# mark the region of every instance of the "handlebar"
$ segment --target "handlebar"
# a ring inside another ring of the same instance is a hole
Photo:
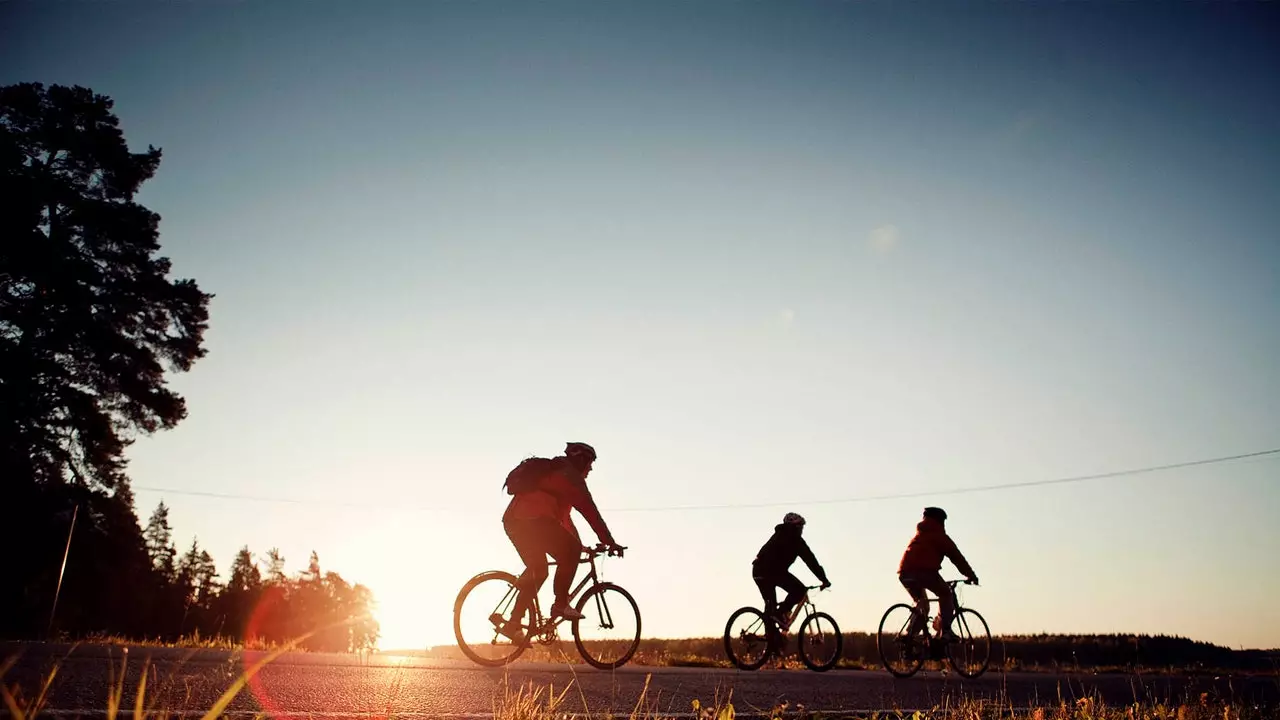
[[[609,556],[623,557],[624,551],[628,548],[625,546],[609,546],[602,543],[597,543],[594,547],[588,546],[583,546],[581,552],[592,557],[596,557],[606,554]]]
[[[954,589],[958,585],[962,584],[969,585],[977,585],[978,583],[972,581],[967,579],[954,579],[946,581],[946,584],[950,586]]]

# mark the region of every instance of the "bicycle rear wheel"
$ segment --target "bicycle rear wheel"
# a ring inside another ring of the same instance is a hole
[[[760,610],[749,606],[740,608],[733,613],[726,624],[724,635],[724,645],[726,654],[732,663],[741,670],[754,671],[763,666],[773,654],[773,649],[769,646],[767,621]]]
[[[581,619],[572,621],[572,633],[579,653],[590,664],[599,669],[614,669],[627,663],[638,649],[641,631],[641,618],[638,606],[628,591],[612,583],[598,583],[583,594],[575,608],[585,616]]]
[[[928,640],[925,620],[919,620],[919,611],[913,606],[900,603],[891,606],[882,617],[877,636],[877,645],[879,656],[885,668],[896,677],[903,678],[910,677],[920,670],[928,650]],[[916,631],[912,632],[913,625],[918,625]]]
[[[978,612],[966,608],[959,611],[951,624],[957,638],[947,643],[947,654],[949,663],[956,672],[965,678],[972,679],[981,676],[988,669],[990,658],[990,634],[986,621]]]
[[[828,613],[816,612],[807,617],[799,628],[799,654],[802,661],[809,669],[818,672],[824,672],[834,667],[842,656],[843,639],[836,621]]]
[[[490,667],[498,667],[514,661],[528,648],[528,641],[516,644],[499,632],[499,628],[510,616],[518,596],[516,575],[502,571],[490,571],[476,575],[463,586],[455,601],[453,616],[455,637],[463,654],[478,664]],[[529,613],[519,621],[520,631],[527,634],[529,628]]]

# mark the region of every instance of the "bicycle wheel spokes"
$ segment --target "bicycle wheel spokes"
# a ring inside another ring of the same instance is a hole
[[[842,654],[843,638],[835,621],[829,614],[818,612],[809,616],[802,624],[799,631],[799,652],[802,662],[812,670],[822,672],[830,669],[836,665]]]
[[[878,652],[885,668],[897,677],[908,677],[915,674],[921,667],[928,652],[928,642],[919,613],[914,607],[904,604],[895,604],[887,610],[881,621],[877,639]]]
[[[588,590],[579,601],[577,608],[585,617],[572,623],[572,631],[580,654],[593,666],[604,669],[615,668],[627,663],[638,648],[641,629],[641,621],[639,609],[631,595],[624,589],[611,583],[601,583]]]
[[[751,607],[743,607],[733,613],[726,625],[724,640],[726,653],[732,663],[737,667],[744,670],[755,670],[763,666],[770,656],[768,644],[768,631],[765,618],[759,610]]]
[[[976,611],[965,609],[959,612],[952,622],[952,628],[957,638],[948,643],[947,650],[948,660],[957,673],[966,678],[976,678],[986,671],[990,658],[990,633],[984,618]]]
[[[454,621],[455,635],[461,650],[473,661],[486,666],[499,666],[512,661],[524,651],[526,644],[517,644],[500,632],[510,618],[517,599],[516,577],[509,573],[496,571],[478,575],[465,585],[455,602]],[[529,613],[517,623],[521,633],[528,633]]]

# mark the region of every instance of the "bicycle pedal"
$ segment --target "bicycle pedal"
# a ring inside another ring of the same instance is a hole
[[[488,618],[491,623],[496,626],[501,626],[504,622],[504,617],[499,613],[493,613]]]

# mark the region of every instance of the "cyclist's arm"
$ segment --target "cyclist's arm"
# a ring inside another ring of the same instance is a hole
[[[569,488],[568,498],[572,506],[582,514],[600,541],[608,545],[616,545],[614,538],[601,515],[591,494],[585,483],[575,482],[565,479],[565,483]]]
[[[952,539],[948,536],[944,535],[943,551],[945,556],[950,560],[965,577],[971,579],[976,577],[976,574],[966,559]]]
[[[823,568],[819,563],[816,557],[807,543],[801,540],[800,543],[799,555],[813,574],[823,583],[829,583],[828,579]]]

